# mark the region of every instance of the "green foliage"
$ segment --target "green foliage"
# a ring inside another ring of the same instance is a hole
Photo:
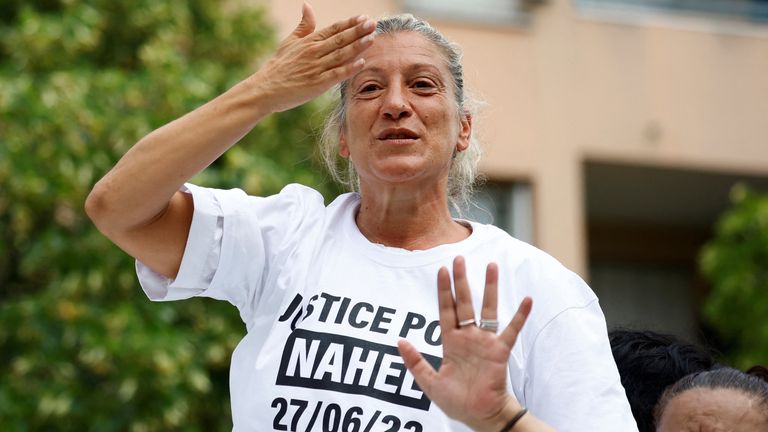
[[[4,431],[39,430],[117,431],[186,430],[231,430],[228,389],[229,355],[245,330],[234,307],[224,303],[194,299],[176,304],[152,304],[143,296],[134,276],[133,261],[98,233],[82,212],[82,205],[91,187],[133,143],[151,130],[209,100],[249,74],[260,56],[272,49],[271,31],[260,8],[242,6],[251,2],[220,2],[216,0],[5,0],[0,20],[0,326],[0,424]],[[253,194],[272,194],[289,182],[300,182],[330,192],[310,157],[316,144],[312,138],[317,106],[306,106],[270,118],[200,176],[199,182],[214,187],[241,187]]]
[[[768,195],[762,195],[741,184],[732,189],[732,208],[722,215],[717,225],[715,237],[704,247],[700,259],[700,267],[712,286],[712,290],[706,301],[704,312],[706,318],[720,333],[726,343],[731,347],[730,352],[731,361],[738,367],[746,368],[756,364],[765,364],[768,360]]]

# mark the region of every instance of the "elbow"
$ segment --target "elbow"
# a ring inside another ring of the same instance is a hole
[[[84,209],[85,213],[94,224],[101,232],[106,234],[105,229],[109,213],[109,206],[107,197],[107,193],[100,181],[93,188],[87,197],[84,204]]]

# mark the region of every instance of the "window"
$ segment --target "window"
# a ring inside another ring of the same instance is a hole
[[[527,23],[527,12],[533,6],[544,1],[542,0],[403,0],[404,9],[418,16],[433,17],[443,19],[485,23],[503,25],[519,25]]]
[[[609,9],[620,10],[630,12],[649,12],[659,11],[672,14],[710,16],[730,18],[763,23],[768,23],[768,0],[574,0],[581,8]]]
[[[525,183],[497,183],[489,182],[478,188],[472,198],[472,203],[462,216],[467,219],[483,223],[493,224],[506,231],[515,238],[529,243],[533,243],[533,210],[531,186]]]

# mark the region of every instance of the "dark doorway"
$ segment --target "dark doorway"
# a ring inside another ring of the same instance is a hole
[[[699,311],[708,288],[698,273],[697,261],[700,248],[710,237],[717,218],[729,205],[729,193],[734,184],[744,182],[759,190],[768,190],[768,178],[715,172],[596,162],[586,162],[585,167],[586,209],[587,213],[590,283],[600,299],[609,327],[624,327],[648,329],[675,334],[688,340],[701,342],[708,334],[699,319]]]

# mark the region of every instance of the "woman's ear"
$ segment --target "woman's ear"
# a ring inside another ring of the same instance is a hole
[[[350,154],[346,139],[345,133],[343,130],[340,132],[339,139],[339,155],[344,158],[349,158]]]
[[[460,122],[461,127],[459,133],[456,149],[459,152],[466,150],[469,146],[470,142],[472,127],[472,118],[471,114],[467,113],[462,115]]]

